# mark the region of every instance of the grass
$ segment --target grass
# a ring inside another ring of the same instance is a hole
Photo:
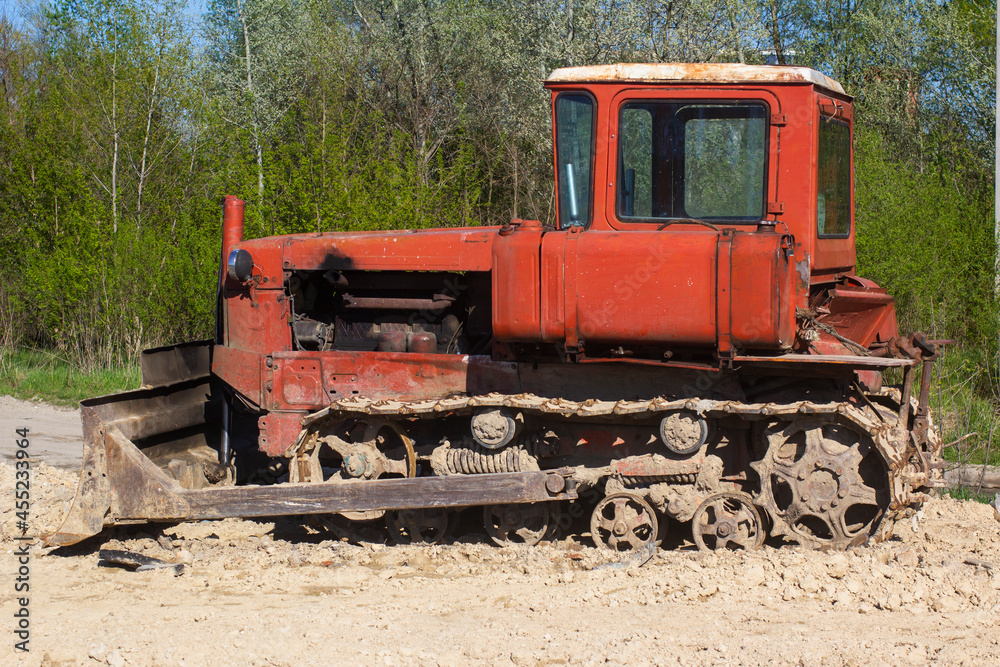
[[[58,405],[74,405],[83,399],[137,388],[140,384],[141,376],[138,364],[85,370],[80,366],[49,352],[26,349],[0,348],[0,395],[9,395],[22,399],[39,399]]]
[[[943,458],[965,464],[979,464],[1000,465],[1000,443],[998,439],[1000,428],[1000,381],[995,356],[986,350],[954,346],[948,349],[945,354],[935,365],[935,375],[932,387],[931,405],[934,419],[946,444],[954,442],[965,436],[970,436],[946,449]]]
[[[985,504],[989,504],[994,498],[994,493],[978,492],[972,489],[964,487],[957,487],[947,490],[947,493],[951,498],[959,500],[971,500]]]

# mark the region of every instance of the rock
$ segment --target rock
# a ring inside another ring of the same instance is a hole
[[[919,558],[915,550],[909,549],[896,554],[895,559],[896,562],[903,567],[914,568],[919,565]]]
[[[835,579],[842,579],[848,574],[850,565],[848,559],[844,556],[840,554],[836,554],[830,558],[827,564],[827,572],[829,576]]]
[[[189,551],[185,549],[181,549],[175,553],[176,562],[186,564],[184,565],[189,565],[194,562],[194,558],[193,554]]]
[[[116,650],[106,657],[106,662],[109,667],[124,667],[125,661],[121,654]]]
[[[743,582],[749,587],[755,587],[764,583],[766,577],[764,568],[760,565],[755,565],[748,568],[743,575]]]
[[[963,598],[970,599],[975,593],[975,589],[968,580],[963,580],[954,586],[956,593]]]
[[[958,611],[961,607],[961,603],[958,598],[950,596],[945,596],[936,599],[932,605],[932,609],[936,612],[941,613],[953,613]]]
[[[89,657],[99,662],[103,662],[107,655],[108,651],[107,647],[103,644],[99,644],[91,649],[88,654]]]
[[[807,574],[801,578],[798,583],[799,588],[808,593],[816,593],[819,589],[819,584],[816,578],[812,574]]]

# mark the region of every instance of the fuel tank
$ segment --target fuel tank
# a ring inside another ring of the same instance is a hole
[[[496,236],[493,247],[492,295],[494,336],[501,342],[534,343],[561,343],[571,347],[582,343],[677,346],[771,350],[789,350],[795,337],[795,306],[798,298],[791,237],[771,230],[749,231],[695,227],[659,231],[547,230],[528,222]]]

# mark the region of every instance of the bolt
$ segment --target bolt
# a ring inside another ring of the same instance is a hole
[[[843,471],[842,468],[837,468],[836,473],[838,475],[843,475]]]
[[[801,500],[803,502],[807,502],[809,501],[809,497],[807,494],[803,494],[805,495],[802,495]]]
[[[721,537],[726,537],[730,535],[731,531],[731,526],[727,523],[723,523],[718,526],[717,530],[717,534]]]
[[[842,499],[846,497],[847,493],[847,491],[845,488],[841,488],[838,492],[838,497]]]
[[[817,459],[815,463],[815,467],[818,469],[823,467],[825,463],[822,459]]]
[[[830,506],[834,508],[837,507],[838,503],[838,501],[834,500],[835,501],[831,501]]]
[[[805,480],[806,476],[804,472],[800,471],[798,474],[798,480],[803,481]]]
[[[613,533],[617,536],[624,536],[627,530],[627,527],[623,521],[617,521],[613,527]]]
[[[821,510],[825,512],[826,511],[828,511],[830,506],[827,504],[825,503],[821,505]]]

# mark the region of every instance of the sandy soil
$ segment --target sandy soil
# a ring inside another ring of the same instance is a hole
[[[0,459],[13,460],[14,448],[10,440],[16,429],[28,427],[31,438],[31,454],[53,466],[69,468],[79,468],[82,456],[82,431],[79,409],[55,406],[39,401],[25,401],[6,396],[0,396]]]
[[[678,550],[661,550],[646,564],[611,559],[580,537],[523,549],[502,549],[489,545],[469,515],[461,540],[434,547],[386,546],[384,531],[371,527],[353,544],[318,525],[297,521],[225,521],[112,529],[81,545],[49,552],[31,547],[31,653],[15,655],[13,629],[16,518],[12,511],[13,465],[0,462],[0,488],[4,489],[0,529],[2,619],[0,665],[287,665],[320,664],[400,665],[587,664],[741,665],[1000,664],[1000,524],[990,506],[947,499],[931,501],[915,521],[897,525],[895,537],[885,543],[832,554],[768,547],[751,554],[703,554],[684,545],[685,526],[673,525]],[[76,489],[72,472],[34,462],[32,534],[54,529]],[[179,577],[170,570],[139,572],[98,565],[99,549],[127,549],[189,565]],[[73,412],[53,411],[54,420],[72,419]],[[9,454],[10,436],[3,432],[2,454]]]

